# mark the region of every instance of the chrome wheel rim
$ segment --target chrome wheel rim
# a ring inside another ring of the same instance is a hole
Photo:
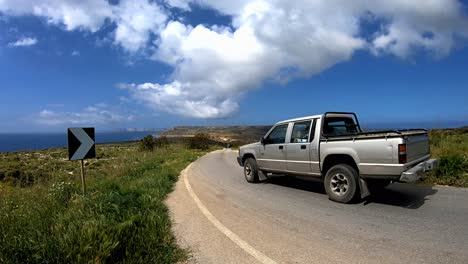
[[[244,168],[244,170],[245,176],[250,178],[250,177],[252,173],[252,168],[250,164],[246,164]]]
[[[348,180],[344,174],[340,173],[336,173],[336,174],[332,176],[330,183],[330,187],[333,193],[339,196],[342,196],[346,194],[349,188],[349,184]]]

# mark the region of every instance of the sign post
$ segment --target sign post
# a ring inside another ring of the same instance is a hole
[[[96,157],[95,148],[95,128],[68,128],[68,152],[70,161],[75,160],[80,160],[81,166],[81,173],[82,189],[83,195],[85,195],[86,189],[85,178],[84,163],[83,159],[94,158]]]
[[[86,191],[85,177],[84,170],[84,164],[83,159],[80,160],[81,166],[81,174],[82,186],[82,190],[83,196],[85,195]]]

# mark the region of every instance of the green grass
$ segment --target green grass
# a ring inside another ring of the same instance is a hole
[[[167,195],[171,190],[181,170],[207,151],[190,150],[182,146],[170,146],[150,152],[140,152],[136,144],[97,145],[98,158],[87,162],[85,167],[87,176],[87,195],[82,197],[78,162],[67,161],[65,148],[33,152],[9,153],[1,153],[1,165],[3,178],[0,182],[0,263],[124,263],[174,263],[186,259],[186,252],[178,247],[170,228],[171,224],[167,209],[163,202]]]
[[[194,160],[208,151],[186,149],[183,145],[172,145],[149,152],[140,152],[137,143],[97,145],[97,159],[87,160],[85,164],[88,190],[85,197],[81,196],[80,170],[79,163],[67,161],[66,149],[53,149],[41,151],[10,153],[0,153],[0,263],[173,263],[185,260],[187,253],[178,247],[170,229],[171,225],[167,209],[163,201],[172,188],[181,170]],[[459,186],[468,187],[468,128],[448,130],[430,130],[431,155],[441,161],[439,169],[427,175],[423,183]]]
[[[430,138],[431,156],[439,160],[439,167],[437,170],[427,174],[423,182],[423,183],[430,184],[449,185],[453,186],[468,187],[468,127],[456,129],[432,130],[429,132]]]

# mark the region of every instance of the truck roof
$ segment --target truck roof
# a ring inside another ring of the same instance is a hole
[[[322,114],[320,115],[307,116],[303,117],[295,118],[281,121],[276,123],[275,125],[278,124],[284,123],[295,122],[297,121],[311,119],[316,118],[320,118],[324,115]],[[353,113],[341,113],[338,112],[334,113],[328,113],[327,116],[330,117],[343,117],[348,116]]]
[[[275,125],[277,124],[293,122],[303,120],[317,118],[319,118],[323,115],[314,115],[312,116],[308,116],[296,118],[285,120],[281,121],[276,123]]]

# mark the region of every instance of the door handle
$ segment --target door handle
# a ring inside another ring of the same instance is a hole
[[[301,149],[306,149],[306,145],[301,145]]]
[[[283,148],[282,144],[280,147],[279,145],[279,149],[283,149]]]

